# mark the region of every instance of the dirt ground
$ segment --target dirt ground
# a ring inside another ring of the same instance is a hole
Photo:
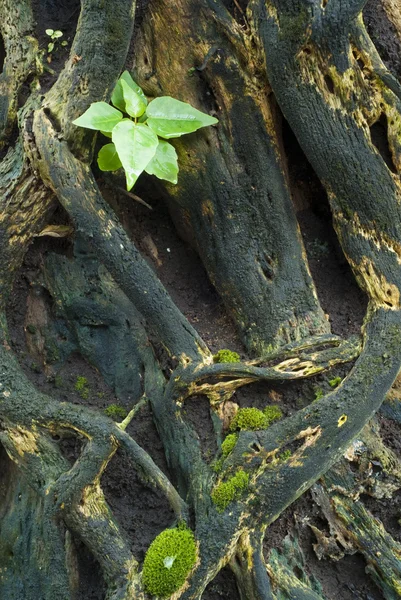
[[[244,350],[217,294],[211,285],[197,255],[176,233],[165,202],[145,175],[135,191],[152,205],[153,211],[111,189],[99,178],[106,197],[117,211],[122,222],[181,310],[213,351],[228,348],[239,352],[242,358],[247,358]],[[345,336],[359,333],[366,306],[366,299],[358,288],[336,240],[324,191],[290,131],[284,125],[284,141],[289,161],[294,200],[311,270],[323,309],[329,316],[333,333]],[[51,349],[45,349],[46,365],[42,364],[43,355],[35,354],[34,334],[27,326],[27,308],[33,297],[40,297],[49,314],[55,314],[50,296],[39,280],[44,259],[51,251],[71,255],[71,241],[39,237],[30,250],[17,277],[8,309],[8,316],[12,345],[27,375],[39,389],[63,401],[87,404],[102,410],[117,400],[96,369],[75,352],[62,359],[51,356]],[[326,600],[381,600],[383,596],[366,574],[364,558],[359,554],[348,556],[337,562],[318,561],[313,549],[314,537],[309,527],[298,524],[306,521],[324,527],[322,516],[308,491],[270,527],[266,536],[265,552],[267,557],[272,547],[280,550],[287,533],[297,532],[305,558],[306,570],[320,581]],[[115,517],[125,531],[137,559],[142,560],[147,548],[156,535],[171,524],[173,516],[164,498],[156,491],[144,485],[123,455],[117,453],[102,479],[102,486]],[[239,405],[262,405],[268,397],[278,400],[286,416],[312,401],[318,389],[327,389],[329,377],[339,374],[344,377],[347,367],[305,382],[279,385],[255,384],[237,393]],[[168,469],[149,407],[145,406],[129,427],[129,432],[168,475]],[[366,20],[384,58],[397,74],[401,74],[401,51],[389,39],[389,26],[382,14],[377,15],[375,0],[370,0],[366,10]],[[79,540],[75,540],[80,559],[80,600],[103,600],[104,590],[99,567]],[[39,19],[42,43],[47,44],[44,28],[62,29],[68,41],[73,30],[79,2],[62,4],[55,10],[51,1],[40,4],[47,9],[48,19]],[[401,493],[397,493],[390,505],[368,497],[363,499],[368,507],[384,524],[391,535],[401,542],[399,518],[401,511]],[[213,452],[207,406],[200,400],[188,402],[187,417],[202,434],[202,444],[205,454]],[[204,600],[240,599],[230,569],[224,569],[205,591]],[[399,425],[379,415],[379,420],[386,443],[401,457]],[[71,439],[60,442],[64,453],[72,462],[79,452],[79,443]],[[62,63],[64,50],[60,49],[49,64],[55,71]],[[85,378],[90,394],[84,394],[77,387],[77,378]],[[60,208],[54,216],[54,222],[67,222]],[[53,76],[49,72],[46,83],[51,84]]]

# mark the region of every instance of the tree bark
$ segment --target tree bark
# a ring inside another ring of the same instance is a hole
[[[332,529],[344,535],[355,521],[344,547],[364,553],[371,574],[387,599],[399,595],[400,547],[355,499],[355,479],[350,465],[341,458],[360,434],[368,447],[367,461],[380,454],[384,472],[393,478],[391,490],[400,489],[399,459],[375,438],[371,420],[393,384],[401,365],[401,226],[399,205],[401,197],[401,84],[384,65],[364,27],[361,14],[365,1],[251,0],[241,26],[220,0],[150,1],[133,44],[135,1],[119,0],[109,4],[83,0],[75,36],[66,63],[45,95],[40,89],[44,66],[29,0],[0,3],[1,29],[6,55],[0,82],[0,136],[3,152],[0,168],[0,436],[6,493],[0,496],[0,595],[12,600],[74,599],[78,589],[77,551],[73,539],[79,539],[101,566],[108,600],[145,599],[140,560],[104,496],[101,479],[118,449],[145,480],[164,495],[174,514],[172,526],[182,522],[195,533],[198,560],[173,599],[198,600],[224,565],[232,569],[241,599],[268,600],[276,598],[322,598],[320,588],[312,578],[301,579],[283,554],[262,555],[264,534],[281,513],[310,487]],[[148,96],[173,95],[219,117],[219,125],[175,142],[181,166],[179,185],[163,187],[177,229],[192,242],[238,330],[250,358],[238,363],[215,363],[210,348],[179,309],[103,196],[91,167],[96,140],[93,133],[71,124],[93,101],[108,100],[131,47],[135,57],[129,66]],[[49,223],[56,206],[61,206],[74,229],[74,252],[45,258],[42,282],[67,322],[71,347],[92,363],[118,396],[132,403],[128,417],[118,424],[97,410],[45,395],[26,377],[11,346],[5,313],[15,276],[34,237]],[[312,279],[292,200],[280,110],[326,191],[340,245],[369,304],[360,339],[332,336]],[[237,411],[236,390],[256,381],[299,381],[355,361],[338,388],[266,429],[239,431],[233,450],[226,456],[221,449],[228,403]],[[143,404],[149,403],[171,475],[171,481],[126,429]],[[211,461],[202,449],[200,434],[186,417],[186,402],[206,396],[214,429],[215,455]],[[248,483],[222,507],[213,499],[240,472]],[[83,445],[70,465],[55,439],[74,435]],[[387,154],[374,143],[373,126],[385,122]],[[386,0],[382,5],[399,33],[397,7]],[[291,544],[300,567],[303,558],[296,539]],[[21,103],[21,90],[30,81],[29,99]],[[322,549],[333,546],[316,530]]]

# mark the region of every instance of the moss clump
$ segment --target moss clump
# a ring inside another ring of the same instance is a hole
[[[211,494],[212,499],[219,512],[223,512],[228,505],[234,500],[238,498],[249,485],[249,474],[241,470],[239,470],[236,474],[227,481],[219,483],[214,489]]]
[[[127,416],[127,412],[125,408],[119,405],[115,404],[110,404],[105,410],[104,408],[104,413],[109,417],[115,420],[122,419],[123,419]]]
[[[227,349],[222,349],[217,352],[213,357],[214,364],[215,363],[236,363],[240,362],[240,357],[238,353],[231,351]]]
[[[223,442],[222,441],[221,448],[223,456],[223,457],[227,457],[232,451],[237,441],[238,436],[234,433],[231,434],[227,435]]]
[[[78,376],[76,380],[74,388],[77,391],[81,398],[85,400],[89,398],[89,387],[87,378],[86,378],[82,376]]]
[[[240,430],[256,430],[265,429],[271,425],[275,421],[282,417],[282,412],[277,405],[267,406],[263,411],[256,408],[243,408],[238,410],[231,422],[230,427],[231,431]]]
[[[213,462],[211,466],[211,467],[215,473],[219,473],[221,470],[223,465],[224,459],[224,457],[221,457]]]
[[[288,449],[284,451],[279,455],[279,459],[282,461],[285,461],[289,459],[290,458],[292,454],[290,450]]]
[[[188,529],[180,528],[168,529],[159,534],[152,543],[148,549],[145,556],[142,575],[145,588],[149,594],[163,598],[168,598],[175,592],[181,588],[196,562],[197,554],[195,539],[192,532]]]
[[[28,324],[26,327],[26,330],[29,334],[34,335],[37,331],[37,330],[36,326],[32,324]]]
[[[315,397],[314,401],[317,401],[324,397],[324,391],[320,388],[315,388],[314,393],[315,391]]]
[[[328,382],[331,387],[334,388],[339,387],[337,386],[341,383],[342,379],[342,378],[338,376],[332,379]]]
[[[262,411],[265,416],[267,423],[266,427],[268,427],[274,422],[282,417],[282,412],[278,405],[270,405],[265,407],[266,408]]]

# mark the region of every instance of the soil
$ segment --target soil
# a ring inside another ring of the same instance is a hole
[[[115,181],[112,188],[99,179],[105,197],[115,209],[124,225],[180,309],[214,352],[222,348],[229,348],[247,357],[220,299],[211,284],[197,255],[175,232],[165,201],[145,175],[135,192],[152,205],[152,211],[117,191]],[[11,345],[27,375],[40,390],[63,401],[89,405],[101,410],[119,400],[94,367],[75,351],[60,360],[50,361],[48,353],[34,353],[35,344],[27,327],[27,306],[33,297],[53,316],[52,300],[45,289],[38,283],[44,258],[50,251],[71,254],[71,241],[39,237],[31,248],[16,279],[8,310]],[[284,143],[289,160],[291,185],[311,270],[323,309],[328,315],[334,333],[345,336],[359,333],[366,307],[366,299],[357,286],[338,244],[332,226],[325,193],[294,138],[284,125]],[[267,532],[264,551],[267,558],[272,548],[282,549],[285,536],[290,532],[299,537],[305,560],[305,569],[320,580],[326,600],[381,600],[383,596],[366,573],[362,555],[347,556],[338,562],[318,560],[313,550],[314,537],[309,527],[298,525],[305,521],[324,529],[325,523],[310,494],[306,493],[280,516]],[[141,561],[151,540],[174,521],[170,508],[158,491],[144,484],[122,453],[118,451],[102,478],[102,486],[116,519],[126,534],[136,558]],[[349,368],[343,367],[308,381],[282,384],[253,384],[237,392],[236,401],[243,406],[264,406],[268,403],[279,403],[285,416],[313,401],[318,389],[329,390],[328,379],[337,375],[344,376]],[[148,452],[163,471],[169,476],[163,450],[149,407],[145,405],[129,427],[129,433]],[[75,540],[79,558],[80,581],[79,600],[103,600],[104,586],[99,566],[79,540]],[[56,10],[51,0],[35,3],[37,11],[46,8],[49,19],[38,18],[42,28],[62,29],[69,37],[75,26],[78,2],[58,2]],[[186,418],[198,431],[205,456],[213,456],[216,449],[211,442],[213,432],[206,400],[194,398],[186,406]],[[374,36],[383,41],[379,49],[395,72],[401,73],[400,50],[387,44],[389,23],[382,14],[373,22],[372,5],[377,12],[377,1],[371,0],[365,11],[365,18]],[[389,533],[400,541],[401,492],[397,492],[391,502],[364,498],[366,505],[385,525]],[[228,568],[222,570],[203,595],[204,600],[239,599],[233,574]],[[393,421],[380,417],[384,441],[400,455],[399,428]],[[80,440],[68,439],[59,442],[65,455],[73,462],[80,450]],[[87,396],[77,389],[77,378],[85,378],[89,392]],[[52,61],[51,68],[59,67],[63,59],[61,52]],[[56,222],[66,222],[64,213],[59,209],[54,218]],[[3,452],[0,456],[1,466],[9,461]],[[47,44],[46,34],[41,30],[41,42]],[[233,11],[237,6],[228,2]],[[49,85],[52,75],[47,74]]]

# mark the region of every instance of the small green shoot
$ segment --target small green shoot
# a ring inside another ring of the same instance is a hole
[[[46,29],[45,32],[48,37],[49,35],[50,41],[47,47],[47,52],[49,55],[56,49],[57,49],[58,40],[64,35],[62,31],[60,30]],[[60,42],[60,46],[65,46],[69,43],[65,40],[64,40]]]
[[[122,167],[126,173],[127,191],[131,190],[141,173],[145,172],[176,185],[178,174],[178,164],[176,150],[167,140],[197,131],[200,128],[216,124],[219,120],[196,109],[188,104],[167,96],[156,98],[149,102],[143,91],[126,70],[117,82],[111,97],[112,106],[104,102],[96,102],[91,104],[85,113],[72,122],[77,126],[99,131],[113,140],[100,149],[98,156],[98,165],[101,171],[115,171]]]

